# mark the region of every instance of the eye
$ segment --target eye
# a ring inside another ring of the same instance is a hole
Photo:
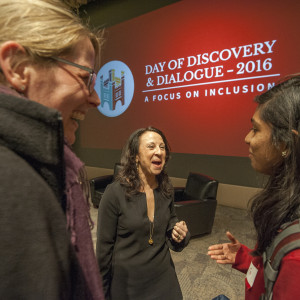
[[[90,75],[88,74],[80,77],[82,78],[82,79],[86,86],[87,85],[88,85],[90,79]]]
[[[249,130],[251,131],[255,134],[258,130],[257,128],[253,127]]]
[[[160,148],[161,150],[165,150],[165,145],[161,145]]]
[[[155,146],[151,144],[152,145],[147,145],[147,148],[152,150],[153,148],[154,150]]]

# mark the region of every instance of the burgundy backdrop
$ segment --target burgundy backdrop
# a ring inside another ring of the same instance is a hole
[[[123,61],[130,69],[134,78],[134,95],[130,106],[122,115],[112,118],[104,116],[97,110],[92,110],[80,128],[80,146],[86,148],[121,149],[128,137],[135,129],[152,125],[164,131],[170,143],[173,152],[230,156],[248,156],[248,148],[244,143],[244,138],[251,126],[250,119],[255,109],[253,97],[265,90],[286,75],[299,72],[300,37],[299,32],[299,0],[248,1],[232,0],[227,1],[219,0],[206,1],[192,0],[183,0],[176,3],[106,29],[106,41],[102,55],[103,65],[112,60]]]

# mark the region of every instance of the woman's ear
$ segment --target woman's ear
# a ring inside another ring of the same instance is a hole
[[[0,47],[0,65],[2,72],[3,72],[8,84],[16,90],[22,93],[26,90],[27,84],[27,77],[25,73],[25,64],[20,64],[15,67],[15,62],[17,61],[17,57],[21,54],[27,55],[23,46],[16,42],[12,41],[8,41],[3,43]]]
[[[288,156],[289,155],[291,151],[290,150],[285,147],[287,147],[286,144],[283,144],[282,147],[281,152],[282,150],[282,157],[284,157],[284,158]],[[292,128],[292,132],[295,136],[295,138],[298,138],[299,134],[297,130],[293,129]]]

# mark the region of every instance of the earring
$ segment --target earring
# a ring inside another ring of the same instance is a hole
[[[20,86],[20,90],[23,91],[25,90],[25,86],[21,85],[23,86]]]
[[[136,161],[136,168],[138,172],[139,163],[140,162]]]
[[[287,154],[287,151],[285,150],[283,151],[282,152],[282,157],[285,158],[286,158]]]

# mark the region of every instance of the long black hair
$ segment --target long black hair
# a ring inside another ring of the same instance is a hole
[[[129,197],[139,192],[142,185],[141,179],[140,179],[136,165],[136,156],[139,154],[140,138],[143,134],[150,131],[159,134],[162,138],[165,145],[166,156],[165,159],[165,164],[161,173],[156,177],[158,182],[158,186],[162,193],[167,197],[171,197],[173,193],[173,189],[168,176],[166,169],[167,163],[170,157],[170,147],[168,142],[163,132],[156,128],[150,126],[146,128],[141,128],[132,133],[125,145],[122,152],[121,157],[121,168],[116,179],[125,187],[126,191],[126,196]]]
[[[300,134],[300,75],[295,75],[273,87],[273,88],[254,99],[260,110],[260,118],[270,126],[272,131],[271,136],[271,142],[278,150],[281,144],[286,146],[286,153],[283,154],[283,159],[274,167],[266,185],[262,191],[252,199],[250,209],[257,235],[257,247],[253,254],[256,255],[261,255],[274,238],[283,224],[300,217],[300,151],[299,136],[297,132]]]

